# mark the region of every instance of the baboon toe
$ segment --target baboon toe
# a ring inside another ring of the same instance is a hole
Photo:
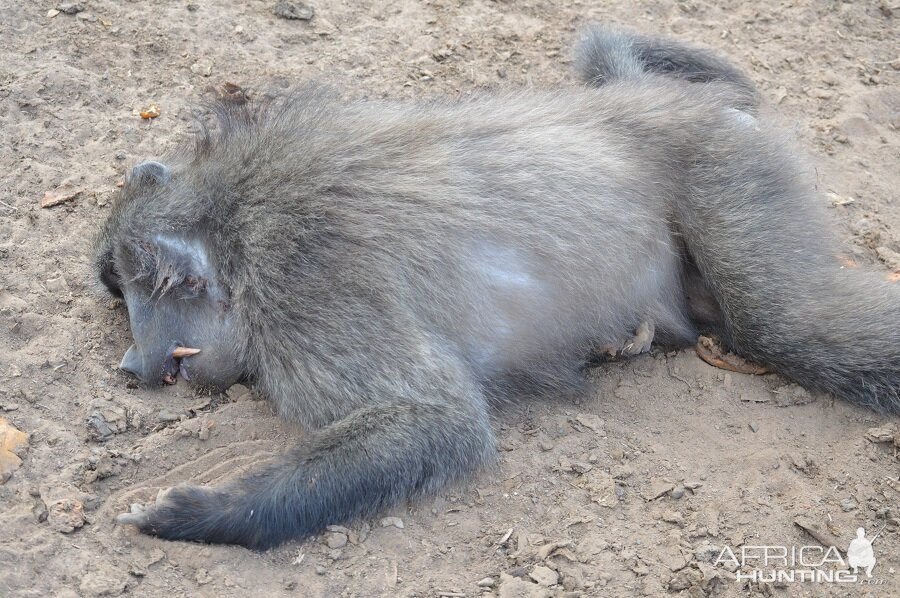
[[[635,332],[634,336],[625,342],[621,351],[621,355],[630,356],[637,355],[649,351],[655,334],[655,324],[651,321],[644,321],[638,327]]]
[[[601,346],[597,353],[601,357],[614,359],[620,357],[628,357],[641,354],[649,351],[653,341],[655,333],[655,324],[650,320],[641,322],[634,333],[634,335],[616,343]]]

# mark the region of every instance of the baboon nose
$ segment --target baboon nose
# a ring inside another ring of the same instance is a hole
[[[125,354],[119,366],[120,369],[136,376],[142,379],[142,359],[140,354],[134,345],[131,345]]]

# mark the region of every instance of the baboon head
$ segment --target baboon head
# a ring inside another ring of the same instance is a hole
[[[216,228],[197,206],[197,198],[191,196],[191,184],[181,180],[167,165],[146,160],[132,169],[96,244],[95,255],[96,274],[111,294],[124,300],[127,307],[134,344],[128,349],[119,366],[148,385],[173,384],[179,375],[194,384],[217,389],[227,388],[245,374],[239,362],[235,319],[230,293],[218,271],[210,237],[216,234]]]

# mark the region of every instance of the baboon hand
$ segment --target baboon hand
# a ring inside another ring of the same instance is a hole
[[[136,526],[143,533],[165,538],[194,539],[185,530],[187,518],[194,517],[202,518],[204,513],[209,514],[210,509],[215,503],[215,493],[213,489],[187,484],[159,490],[154,503],[146,505],[132,504],[129,512],[118,515],[116,519],[118,523]]]

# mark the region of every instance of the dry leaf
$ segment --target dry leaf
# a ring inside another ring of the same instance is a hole
[[[139,112],[141,118],[146,120],[155,118],[160,116],[161,112],[159,107],[155,104],[151,104],[147,109]]]
[[[0,483],[3,483],[11,477],[12,473],[19,468],[22,462],[20,455],[24,454],[28,447],[28,434],[22,432],[10,424],[5,418],[0,418]]]
[[[74,189],[70,184],[65,184],[52,191],[46,191],[40,202],[40,208],[46,208],[58,205],[72,200],[81,193],[81,189]]]
[[[745,374],[760,375],[768,373],[768,369],[763,366],[749,362],[738,356],[724,350],[718,340],[711,337],[699,336],[697,344],[695,348],[697,355],[704,361],[713,366],[718,368]]]

